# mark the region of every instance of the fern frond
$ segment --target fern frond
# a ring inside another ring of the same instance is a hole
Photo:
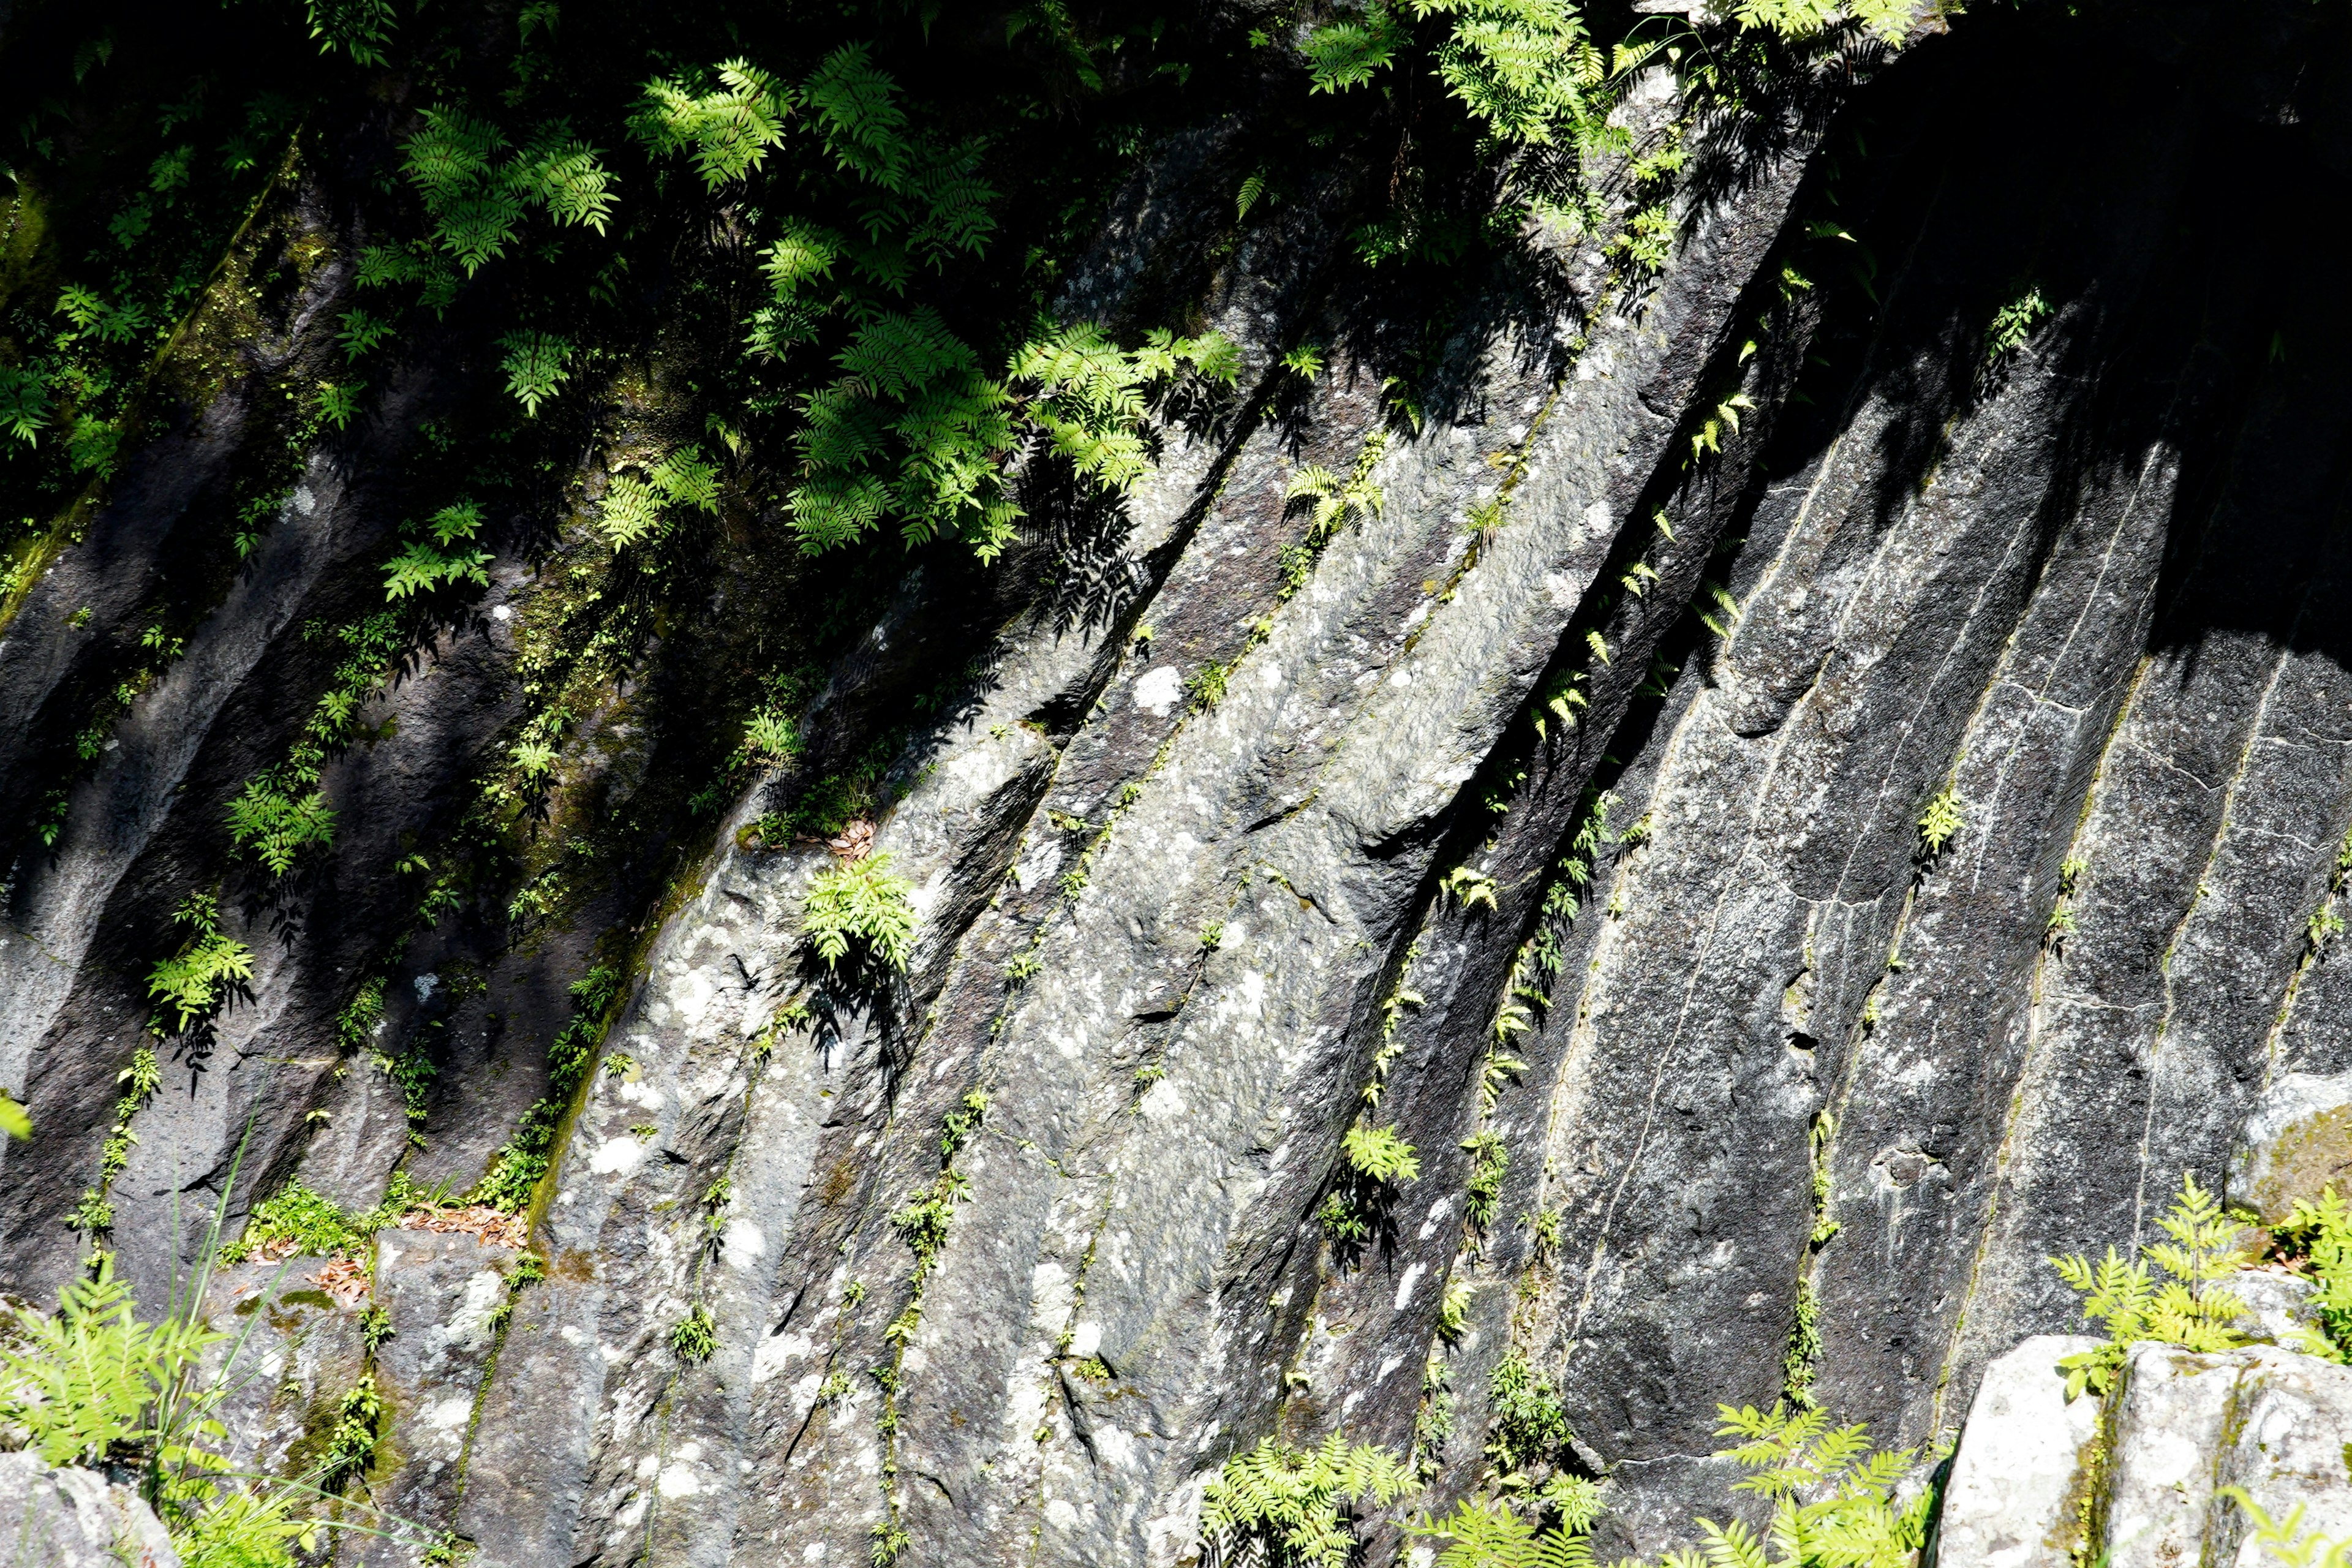
[[[888,191],[901,189],[913,148],[905,134],[906,114],[898,103],[896,80],[875,65],[870,53],[861,43],[844,46],[826,58],[804,84],[803,96],[817,114],[823,139],[840,166]]]

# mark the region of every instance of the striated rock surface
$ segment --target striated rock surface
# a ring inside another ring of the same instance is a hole
[[[371,1296],[391,1336],[364,1348],[358,1308],[296,1290],[254,1313],[268,1359],[238,1440],[278,1463],[370,1365],[391,1406],[374,1500],[500,1568],[682,1563],[1160,1564],[1194,1561],[1202,1487],[1236,1450],[1340,1434],[1413,1458],[1437,1510],[1480,1484],[1532,1386],[1570,1433],[1528,1463],[1604,1479],[1615,1545],[1654,1552],[1721,1500],[1714,1408],[1805,1394],[1895,1445],[1960,1439],[1942,1561],[2049,1568],[2087,1416],[2042,1381],[2079,1313],[2046,1258],[2142,1243],[2185,1170],[2220,1185],[2242,1123],[2352,1063],[2346,962],[2326,934],[2352,815],[2352,543],[2341,510],[2352,334],[2335,255],[2274,216],[2341,202],[2352,96],[2294,65],[2336,37],[2309,6],[2165,7],[2141,22],[2007,12],[1844,74],[1714,150],[1668,266],[1644,277],[1546,221],[1440,333],[1443,395],[1400,419],[1318,268],[1341,240],[1304,201],[1220,259],[1196,309],[1244,353],[1237,407],[1165,432],[1156,465],[1117,517],[1056,517],[991,570],[930,554],[860,588],[807,702],[808,753],[738,788],[696,705],[750,663],[762,611],[820,592],[814,570],[723,558],[583,712],[542,800],[548,843],[624,826],[633,848],[556,891],[519,863],[389,943],[439,868],[411,867],[516,746],[533,620],[564,590],[583,531],[514,519],[478,609],[420,648],[321,784],[350,826],[312,868],[279,882],[229,864],[217,827],[241,781],[299,725],[328,662],[299,630],[369,600],[392,519],[370,488],[451,390],[421,366],[308,466],[252,564],[73,790],[56,854],[24,852],[0,954],[0,1080],[24,1092],[42,1137],[6,1152],[0,1250],[11,1288],[47,1291],[83,1256],[64,1220],[96,1176],[172,906],[202,881],[258,956],[247,995],[170,1062],[111,1195],[123,1268],[153,1295],[188,1248],[170,1205],[226,1185],[239,1214],[290,1179],[364,1209],[404,1175],[472,1184],[550,1081],[547,1054],[592,969],[620,988],[528,1217],[543,1279],[471,1237],[381,1232]],[[2107,1518],[2115,1565],[2239,1546],[2209,1502],[2217,1477],[2291,1503],[2336,1430],[2342,1373],[2273,1349],[2208,1359],[2142,1346],[2117,1398]],[[810,952],[803,900],[835,851],[760,827],[871,754],[872,849],[912,886],[915,944],[903,973]],[[93,590],[179,521],[179,500],[126,483],[20,607],[0,650],[0,693],[45,703]],[[1108,319],[1139,278],[1191,273],[1200,214],[1233,205],[1208,130],[1139,175],[1070,299]],[[1317,552],[1292,485],[1310,464],[1378,487]],[[1342,1139],[1362,1116],[1413,1146],[1418,1173],[1383,1187],[1350,1173]],[[328,353],[332,265],[283,307],[281,357]],[[1654,73],[1617,111],[1642,135],[1678,112]],[[1307,385],[1278,357],[1307,334],[1341,345]],[[235,441],[235,389],[175,439]],[[32,751],[0,755],[7,790],[36,797]],[[368,1562],[416,1562],[406,1537],[356,1548]],[[198,459],[154,447],[155,486]]]

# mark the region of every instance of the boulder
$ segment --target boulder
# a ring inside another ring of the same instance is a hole
[[[2294,1073],[2278,1078],[2263,1094],[2238,1136],[2228,1167],[2224,1194],[2230,1203],[2254,1211],[2265,1225],[2286,1219],[2297,1199],[2316,1197],[2331,1182],[2348,1198],[2352,1198],[2352,1073],[2326,1076]]]
[[[2081,1507],[2089,1451],[2097,1436],[2101,1401],[2086,1395],[2068,1402],[2060,1360],[2100,1342],[2086,1336],[2034,1335],[1989,1364],[1971,1405],[1947,1485],[1937,1546],[1936,1568],[2069,1568],[2081,1524]]]
[[[0,1544],[10,1568],[179,1568],[180,1562],[159,1519],[135,1492],[86,1468],[48,1466],[35,1453],[22,1451],[0,1455]]]

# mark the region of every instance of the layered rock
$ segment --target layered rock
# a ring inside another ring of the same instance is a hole
[[[1123,515],[1050,540],[981,584],[925,564],[829,678],[819,716],[908,718],[872,844],[914,888],[918,943],[905,973],[821,963],[801,938],[802,898],[834,852],[754,830],[815,782],[811,764],[738,798],[671,898],[632,907],[621,889],[536,946],[452,921],[392,971],[388,1044],[438,1021],[450,1045],[420,1170],[470,1180],[530,1099],[594,921],[641,922],[630,988],[562,1142],[534,1236],[548,1278],[522,1286],[469,1239],[386,1235],[375,1268],[400,1457],[381,1495],[509,1568],[642,1554],[661,1563],[846,1562],[1177,1563],[1196,1550],[1200,1489],[1228,1456],[1268,1436],[1417,1448],[1436,1506],[1481,1482],[1498,1368],[1538,1379],[1574,1434],[1541,1464],[1607,1478],[1612,1531],[1645,1552],[1685,1537],[1694,1503],[1719,1497],[1713,1408],[1801,1393],[1903,1445],[1949,1437],[1974,1399],[2057,1422],[2017,1464],[2051,1486],[2079,1415],[1989,1361],[2079,1318],[2045,1259],[2143,1241],[2185,1169],[2218,1185],[2235,1131],[2270,1083],[2347,1066],[2331,912],[2352,808],[2352,683],[2333,605],[2347,584],[2336,466],[2352,408],[2332,371],[2350,343],[2329,256],[2264,218],[2340,193],[2341,92],[2285,68],[2332,25],[2290,6],[2167,10],[2144,26],[2004,13],[1708,144],[1674,261],[1653,279],[1542,223],[1450,340],[1445,393],[1416,425],[1343,353],[1300,399],[1275,352],[1309,325],[1346,340],[1315,279],[1334,236],[1302,216],[1243,251],[1202,310],[1244,349],[1251,391],[1227,422],[1176,430]],[[237,1073],[192,1074],[146,1112],[123,1201],[150,1278],[166,1271],[168,1196],[226,1176],[249,1116],[262,1172],[373,1204],[403,1152],[404,1112],[331,1029],[370,950],[329,882],[307,890],[222,1039]],[[107,763],[91,786],[145,801],[100,859],[77,831],[26,895],[85,933],[171,879],[169,847],[238,775],[226,719],[263,701],[248,677],[367,509],[349,474],[322,468],[249,591],[287,600],[205,655],[246,708],[158,688],[136,712],[179,761]],[[17,1189],[5,1246],[19,1278],[59,1278],[77,1248],[54,1221],[84,1181],[136,984],[45,913],[11,938],[31,1004],[10,1014],[37,1121],[93,1132]],[[513,565],[428,671],[385,700],[404,722],[329,782],[388,802],[366,850],[383,859],[421,796],[508,720],[509,608],[547,590]],[[2116,1419],[2163,1400],[2326,1403],[2328,1379],[2268,1351],[2205,1363],[2137,1351]],[[1115,225],[1122,245],[1182,245],[1190,191],[1173,157]],[[1291,485],[1310,462],[1379,489],[1318,552]],[[1414,1146],[1418,1178],[1368,1193],[1340,1152],[1360,1116]],[[650,766],[620,692],[595,728],[622,796]],[[2039,1537],[1986,1525],[1985,1559],[2041,1563]],[[924,663],[970,671],[937,707],[910,702]],[[1140,265],[1115,255],[1073,297],[1110,300]],[[1623,112],[1645,132],[1675,112],[1657,79]]]

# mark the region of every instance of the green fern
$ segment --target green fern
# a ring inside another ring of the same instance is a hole
[[[1965,821],[1955,785],[1949,785],[1927,802],[1918,817],[1919,847],[1922,858],[1931,860],[1940,855],[1949,840],[1958,833]]]
[[[856,947],[892,970],[905,972],[912,953],[915,921],[908,883],[888,873],[889,853],[880,851],[813,877],[804,902],[803,934],[828,968],[835,968]]]
[[[552,397],[569,377],[567,363],[574,349],[566,340],[543,331],[520,331],[505,335],[498,341],[504,353],[501,363],[509,394],[522,403],[527,417],[534,417],[541,404]]]
[[[396,11],[391,0],[306,0],[305,10],[310,27],[310,37],[320,43],[322,54],[339,49],[362,67],[382,67],[387,63],[386,47],[396,26]]]
[[[1402,1184],[1416,1181],[1420,1173],[1417,1155],[1412,1146],[1389,1128],[1376,1128],[1359,1121],[1349,1128],[1343,1139],[1343,1152],[1351,1169],[1372,1181],[1384,1184]]]
[[[93,1274],[66,1286],[54,1316],[18,1307],[0,1358],[0,1419],[49,1464],[110,1467],[126,1471],[154,1506],[182,1561],[194,1568],[294,1568],[297,1541],[317,1546],[322,1532],[341,1526],[311,1517],[320,1473],[289,1481],[244,1478],[232,1465],[218,1416],[226,1396],[254,1375],[238,1359],[244,1344],[200,1321],[191,1308],[203,1295],[202,1277],[158,1322],[139,1320],[129,1287],[114,1277],[112,1254],[100,1251]],[[207,1374],[208,1352],[226,1342],[221,1372]]]
[[[228,818],[232,840],[240,848],[254,854],[273,875],[284,875],[304,849],[332,842],[336,814],[317,788],[299,795],[283,789],[276,778],[267,774],[247,781],[242,793],[229,805]]]
[[[28,445],[37,445],[39,433],[48,423],[50,415],[47,380],[37,363],[16,365],[0,365],[0,425],[11,437]]]
[[[2049,1260],[2067,1285],[2084,1296],[2084,1317],[2105,1331],[2105,1344],[2063,1359],[2069,1399],[2085,1392],[2103,1396],[2112,1388],[2131,1343],[2152,1340],[2206,1353],[2231,1349],[2248,1342],[2234,1324],[2248,1310],[2242,1298],[2217,1283],[2238,1271],[2247,1250],[2242,1228],[2224,1215],[2218,1199],[2186,1172],[2179,1196],[2158,1223],[2172,1240],[2143,1249],[2145,1256],[2126,1262],[2111,1247],[2098,1266],[2078,1254]],[[2148,1265],[2151,1260],[2167,1278],[2159,1285]]]
[[[425,206],[436,243],[468,277],[515,244],[531,209],[542,210],[558,222],[604,232],[616,200],[611,176],[603,167],[597,149],[575,139],[562,121],[549,121],[522,149],[510,151],[508,136],[497,124],[457,110],[425,109],[424,127],[405,144],[404,171]]]
[[[1493,1425],[1486,1452],[1499,1474],[1511,1475],[1553,1461],[1570,1441],[1571,1428],[1553,1384],[1535,1372],[1516,1350],[1496,1365],[1489,1379],[1489,1405]]]
[[[648,80],[630,128],[640,142],[659,154],[687,153],[709,189],[739,181],[759,168],[770,152],[782,143],[796,96],[789,87],[740,58],[718,66],[715,84],[697,75]]]
[[[715,1319],[707,1304],[697,1301],[685,1317],[673,1326],[667,1337],[670,1349],[679,1361],[690,1364],[698,1364],[708,1360],[717,1347]]]
[[[1455,18],[1451,33],[1434,53],[1435,74],[1471,114],[1504,140],[1536,145],[1574,138],[1596,115],[1591,95],[1606,76],[1604,58],[1590,37],[1579,10],[1570,0],[1408,0],[1414,16],[1446,16]]]
[[[490,552],[482,548],[466,549],[483,525],[484,518],[479,506],[467,500],[444,508],[420,527],[432,534],[429,540],[411,537],[386,565],[385,597],[393,601],[466,582],[487,587]],[[410,525],[413,535],[421,525]]]
[[[2298,1336],[2305,1351],[2340,1363],[2352,1364],[2352,1209],[2330,1183],[2316,1202],[2298,1198],[2287,1220],[2273,1229],[2274,1238],[2284,1256],[2305,1261],[2317,1284],[2310,1303],[2320,1318],[2321,1332],[2298,1328]]]
[[[1448,1543],[1434,1558],[1435,1568],[1594,1568],[1595,1561],[1587,1534],[1591,1519],[1573,1525],[1565,1519],[1544,1531],[1500,1500],[1473,1498],[1458,1500],[1453,1512],[1433,1522],[1417,1523],[1409,1527],[1414,1535],[1445,1540]]]
[[[148,992],[157,1005],[151,1028],[158,1035],[184,1033],[195,1023],[210,1016],[235,989],[251,981],[253,951],[220,931],[217,901],[211,893],[191,893],[174,912],[173,921],[190,933],[177,952],[157,963],[150,973]],[[163,1027],[165,1011],[174,1015],[170,1029]]]
[[[1339,92],[1363,84],[1391,63],[1396,53],[1409,42],[1409,37],[1381,0],[1372,0],[1360,19],[1338,19],[1314,27],[1300,47],[1309,69],[1310,92]],[[1243,203],[1244,216],[1248,204]]]
[[[1345,1568],[1357,1546],[1345,1510],[1360,1500],[1383,1507],[1416,1489],[1408,1467],[1386,1450],[1371,1445],[1349,1445],[1336,1432],[1318,1448],[1297,1448],[1268,1439],[1230,1458],[1204,1489],[1202,1514],[1202,1533],[1217,1544],[1221,1562],[1265,1568]]]

